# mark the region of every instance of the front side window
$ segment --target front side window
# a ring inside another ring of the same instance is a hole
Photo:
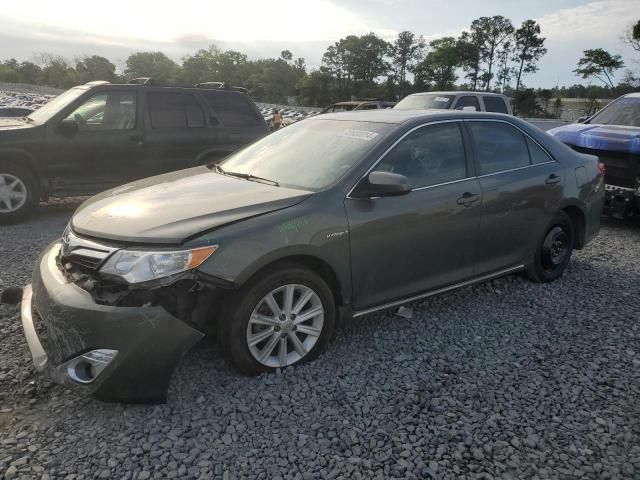
[[[455,110],[462,110],[466,107],[473,107],[477,111],[481,111],[480,105],[477,96],[461,96],[456,103]]]
[[[485,106],[487,112],[492,112],[508,114],[508,110],[506,105],[503,99],[499,97],[489,96],[483,96],[483,99]]]
[[[376,168],[376,170],[388,171],[406,176],[414,188],[434,185],[463,179],[467,177],[466,159],[462,134],[457,123],[442,123],[423,127],[411,133],[406,137],[387,154]]]
[[[327,187],[335,182],[356,165],[363,161],[366,154],[379,143],[394,126],[384,123],[326,120],[319,117],[298,122],[271,134],[246,148],[232,155],[220,164],[224,172],[255,176],[277,182],[280,186],[316,191]]]
[[[136,96],[134,92],[111,91],[109,92],[101,92],[94,95],[73,111],[67,118],[77,121],[79,131],[122,130],[126,130],[135,128],[136,118]]]
[[[483,122],[476,122],[470,121],[468,124],[472,134],[472,142],[479,169],[479,175],[485,175],[527,166],[531,164],[525,136],[522,132],[507,123],[487,121]]]

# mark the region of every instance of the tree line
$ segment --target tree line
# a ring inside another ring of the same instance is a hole
[[[96,55],[78,57],[72,60],[48,53],[37,54],[31,61],[6,60],[0,64],[0,81],[38,84],[64,88],[94,80],[121,82],[137,77],[151,76],[156,84],[189,86],[206,81],[221,81],[248,88],[255,100],[274,103],[296,101],[300,104],[320,106],[351,98],[382,98],[394,101],[416,91],[463,89],[504,92],[514,97],[516,106],[531,103],[542,92],[525,88],[526,77],[538,70],[538,62],[547,52],[540,26],[535,20],[526,20],[517,26],[503,15],[476,18],[458,37],[448,36],[428,41],[410,31],[402,31],[391,43],[372,32],[362,35],[350,35],[337,41],[325,50],[320,67],[309,71],[303,58],[295,58],[291,51],[283,50],[278,58],[251,60],[243,53],[233,50],[222,50],[214,45],[183,57],[180,64],[161,52],[136,52],[127,58],[120,74],[109,59]],[[614,73],[624,67],[621,57],[596,48],[585,50],[574,71],[577,75],[602,81],[608,94],[638,87],[638,79],[629,71],[620,86],[614,83]],[[625,34],[625,41],[640,52],[640,21]],[[568,88],[577,95],[586,93],[577,86]],[[570,94],[553,88],[551,95]],[[604,96],[602,88],[598,94]]]

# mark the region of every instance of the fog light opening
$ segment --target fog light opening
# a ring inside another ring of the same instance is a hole
[[[73,380],[78,383],[87,384],[91,383],[95,380],[117,355],[118,350],[103,349],[99,349],[88,352],[73,359],[67,363],[66,368],[67,375]]]

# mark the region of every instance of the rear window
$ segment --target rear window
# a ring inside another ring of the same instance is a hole
[[[488,96],[484,96],[483,99],[487,112],[491,112],[502,113],[508,114],[508,110],[506,105],[503,99],[498,97]]]
[[[233,92],[203,92],[202,94],[207,103],[224,125],[231,126],[256,126],[260,124],[259,118],[258,114],[244,94]]]

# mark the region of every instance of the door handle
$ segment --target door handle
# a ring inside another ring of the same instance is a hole
[[[462,196],[457,199],[457,204],[459,205],[463,205],[466,207],[470,207],[474,203],[478,201],[479,201],[480,197],[478,194],[474,194],[470,192],[465,192]]]
[[[545,181],[546,184],[549,185],[555,185],[561,182],[561,177],[555,174],[551,174]]]
[[[139,144],[137,145],[142,145],[143,143],[143,139],[142,135],[131,135],[130,137],[130,141]]]

